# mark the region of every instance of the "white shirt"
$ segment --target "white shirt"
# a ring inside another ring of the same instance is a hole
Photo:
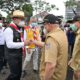
[[[11,49],[18,49],[24,47],[24,42],[13,42],[13,30],[11,28],[7,28],[4,32],[4,36],[7,47]]]
[[[27,34],[25,30],[24,31],[24,40],[28,39],[27,38]]]
[[[4,45],[4,27],[3,27],[1,28],[0,29],[0,45]]]

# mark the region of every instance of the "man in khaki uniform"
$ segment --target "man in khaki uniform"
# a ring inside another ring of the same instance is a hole
[[[40,65],[40,79],[43,80],[65,80],[66,76],[67,66],[67,62],[68,48],[67,38],[65,33],[59,28],[58,22],[58,18],[55,16],[51,14],[47,15],[44,19],[44,26],[47,32],[47,34],[46,38],[42,52],[41,60]],[[41,43],[34,43],[40,46],[43,46],[43,43],[39,44]]]
[[[75,27],[72,28],[76,29],[75,31],[77,31],[76,40],[75,40],[74,50],[73,50],[73,56],[72,56],[72,59],[70,60],[69,64],[74,71],[74,76],[73,76],[74,77],[74,80],[80,80],[80,16],[77,15],[77,16],[76,16],[73,19]],[[76,28],[77,28],[77,29]]]

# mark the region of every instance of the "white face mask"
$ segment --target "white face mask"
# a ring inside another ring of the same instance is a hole
[[[44,28],[43,30],[44,34],[47,34],[47,30]]]
[[[20,27],[24,27],[25,23],[24,21],[20,21],[18,25]]]

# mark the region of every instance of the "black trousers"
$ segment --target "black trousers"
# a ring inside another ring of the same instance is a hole
[[[74,45],[75,44],[69,44],[68,48],[69,52],[68,52],[70,56],[71,59],[73,51]]]
[[[20,80],[21,75],[22,71],[22,56],[15,57],[11,56],[9,57],[8,57],[7,61],[9,65],[10,70],[10,74],[6,80]]]
[[[66,80],[73,80],[73,74],[74,72],[72,68],[68,66],[67,73],[67,75]]]
[[[0,72],[2,70],[4,63],[4,45],[0,45]]]

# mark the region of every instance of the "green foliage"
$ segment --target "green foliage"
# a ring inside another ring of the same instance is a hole
[[[35,10],[37,15],[37,11],[39,13],[44,11],[49,12],[53,9],[59,10],[58,9],[58,7],[57,9],[55,5],[52,5],[47,2],[40,0],[35,0],[34,4],[33,2],[33,6],[34,12]]]
[[[29,17],[27,16],[32,16],[32,13],[33,9],[31,4],[27,3],[28,2],[31,0],[0,0],[0,8],[3,12],[4,11],[8,13],[8,20],[10,20],[10,17],[12,13],[14,10],[19,10],[17,9],[22,10],[24,11],[26,16]]]
[[[11,12],[17,9],[20,9],[23,4],[27,2],[29,2],[29,0],[0,0],[0,8],[3,12],[4,11],[8,13],[12,13]]]
[[[24,4],[22,7],[22,9],[25,13],[26,16],[32,16],[33,10],[33,8],[31,4]]]
[[[69,0],[65,2],[65,6],[72,9],[73,12],[76,16],[77,14],[75,10],[77,8],[78,4],[79,3],[75,0]]]
[[[77,5],[77,2],[74,0],[69,0],[65,2],[66,7],[72,7]]]
[[[8,16],[7,17],[7,21],[9,21],[10,23],[11,19],[11,15],[14,10],[19,10],[17,9],[22,10],[23,10],[25,14],[26,18],[27,16],[27,21],[30,17],[31,15],[32,17],[33,9],[33,8],[31,4],[27,3],[28,2],[31,0],[0,0],[0,9],[3,11],[7,12]]]

